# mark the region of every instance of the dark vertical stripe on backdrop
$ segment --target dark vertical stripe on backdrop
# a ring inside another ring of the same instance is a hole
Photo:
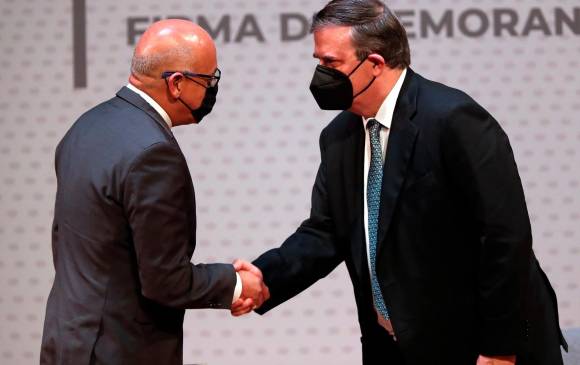
[[[86,34],[86,0],[73,0],[73,61],[73,66],[74,88],[87,88],[87,57]]]

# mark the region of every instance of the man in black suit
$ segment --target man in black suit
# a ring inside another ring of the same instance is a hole
[[[344,110],[322,132],[320,138],[321,162],[313,188],[311,215],[280,247],[264,253],[254,263],[270,289],[271,297],[258,312],[263,313],[291,298],[331,272],[340,263],[345,262],[353,284],[360,326],[364,364],[423,365],[513,364],[524,365],[562,365],[560,345],[566,346],[558,324],[556,297],[532,250],[531,230],[521,182],[507,136],[490,114],[463,92],[423,78],[410,69],[410,53],[405,30],[387,7],[379,0],[334,0],[314,16],[312,28],[315,44],[314,57],[320,60],[311,84],[311,90],[321,109]],[[236,266],[253,269],[250,263],[237,261]],[[236,308],[234,314],[242,314],[243,309]]]
[[[58,145],[56,153],[57,190],[53,228],[53,255],[56,274],[47,305],[40,364],[102,364],[137,365],[182,364],[183,319],[186,308],[229,308],[236,299],[241,306],[259,305],[268,292],[259,277],[247,271],[236,272],[232,264],[192,264],[190,260],[195,248],[196,212],[193,186],[186,161],[171,131],[170,126],[197,123],[214,107],[220,77],[214,43],[209,35],[197,25],[183,20],[166,20],[154,24],[143,34],[135,50],[129,84],[120,90],[115,97],[90,110],[78,119]]]

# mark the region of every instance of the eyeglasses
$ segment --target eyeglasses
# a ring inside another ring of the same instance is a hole
[[[217,67],[213,75],[194,73],[187,71],[166,71],[161,74],[161,79],[166,79],[175,73],[181,73],[187,78],[196,83],[206,88],[213,87],[217,86],[221,77],[221,71]],[[206,84],[203,84],[192,78],[200,78],[206,80]]]

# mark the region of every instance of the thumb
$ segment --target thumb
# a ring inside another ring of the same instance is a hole
[[[258,278],[263,279],[263,276],[261,270],[249,262],[244,260],[236,259],[233,264],[236,271],[241,271],[241,270],[250,272],[251,273],[258,277]]]
[[[233,265],[235,270],[238,271],[242,270],[244,265],[243,261],[239,259],[235,259],[237,260],[234,260]]]

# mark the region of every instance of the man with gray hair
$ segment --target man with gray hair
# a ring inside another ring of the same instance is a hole
[[[65,135],[56,150],[57,192],[52,233],[53,256],[56,275],[47,305],[40,364],[101,364],[137,365],[182,364],[183,326],[184,310],[190,308],[230,309],[234,301],[242,308],[257,306],[269,295],[260,275],[242,270],[237,273],[232,264],[195,264],[190,263],[195,247],[196,218],[194,190],[186,161],[171,131],[171,126],[198,123],[211,111],[216,99],[220,75],[214,42],[202,28],[188,21],[172,19],[153,23],[142,36],[135,49],[129,82],[114,98],[99,105],[81,116]]]
[[[333,0],[316,14],[313,21],[314,55],[319,61],[310,88],[321,109],[342,111],[322,132],[320,138],[321,161],[312,194],[311,216],[278,248],[266,252],[255,261],[271,291],[271,297],[257,312],[264,313],[301,292],[345,261],[351,278],[358,310],[364,364],[417,365],[435,364],[450,365],[495,364],[546,365],[562,364],[560,345],[566,346],[559,328],[555,293],[533,254],[531,231],[523,190],[508,138],[494,118],[465,93],[425,79],[410,69],[410,52],[405,30],[387,6],[378,0]],[[238,268],[254,269],[248,262],[235,262]],[[243,310],[236,308],[233,312],[240,315]]]

